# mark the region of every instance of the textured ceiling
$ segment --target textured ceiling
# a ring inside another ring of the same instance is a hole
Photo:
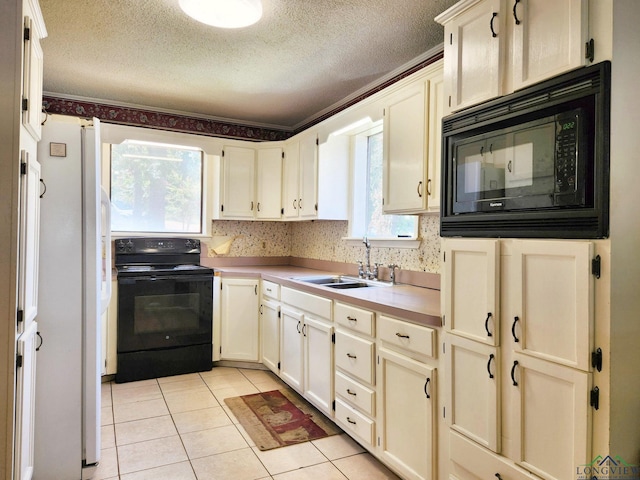
[[[181,11],[176,0],[39,0],[49,36],[42,42],[45,57],[44,90],[51,95],[77,97],[186,113],[274,127],[294,128],[312,119],[325,109],[382,78],[442,43],[443,31],[432,19],[453,4],[456,0],[263,0],[263,17],[257,24],[243,29],[219,29],[196,22]]]

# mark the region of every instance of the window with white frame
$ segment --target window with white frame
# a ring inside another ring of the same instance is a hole
[[[383,136],[382,121],[353,135],[353,198],[349,237],[354,238],[364,238],[386,240],[411,239],[417,238],[418,218],[413,215],[395,215],[383,214]]]
[[[197,148],[128,140],[120,144],[111,145],[110,179],[111,217],[111,228],[113,232],[173,234],[203,234],[203,184],[204,156],[203,151]]]

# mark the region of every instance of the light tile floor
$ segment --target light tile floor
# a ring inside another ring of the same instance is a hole
[[[215,367],[212,371],[121,384],[109,383],[102,384],[102,458],[94,480],[240,480],[263,479],[290,480],[352,480],[399,479],[346,434],[337,435],[314,441],[262,452],[255,445],[224,403],[224,398],[281,388],[283,384],[275,375],[268,371],[220,367]]]

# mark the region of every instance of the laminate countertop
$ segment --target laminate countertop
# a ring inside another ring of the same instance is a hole
[[[261,278],[278,284],[371,310],[393,316],[412,323],[434,327],[442,326],[440,307],[440,290],[400,284],[389,286],[380,286],[361,288],[345,289],[341,290],[297,280],[296,278],[313,275],[340,275],[341,272],[319,270],[287,265],[279,266],[234,266],[214,267],[215,274],[222,277],[245,278]]]

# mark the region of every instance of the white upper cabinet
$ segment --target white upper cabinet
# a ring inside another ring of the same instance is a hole
[[[222,165],[222,194],[221,217],[233,219],[253,219],[256,204],[255,193],[255,149],[233,146],[225,146],[223,150]]]
[[[290,220],[297,219],[312,219],[317,217],[317,178],[318,156],[317,138],[315,134],[305,134],[288,143],[285,147],[283,186],[284,213],[283,217]]]
[[[585,55],[585,47],[588,37],[588,0],[463,0],[436,18],[445,28],[445,105],[448,111],[456,111],[511,92],[586,64],[589,60]]]
[[[27,130],[36,141],[40,140],[41,136],[43,77],[43,52],[39,41],[48,35],[47,34],[37,2],[31,1],[24,1],[24,36],[23,84],[22,99],[22,122]]]
[[[421,213],[439,210],[439,177],[441,122],[443,112],[441,98],[443,91],[442,63],[438,62],[427,68],[428,74],[390,94],[384,101],[384,169],[383,173],[384,203],[383,208],[385,213]]]
[[[257,201],[255,211],[255,218],[262,220],[268,219],[277,220],[281,219],[282,202],[282,188],[283,150],[279,147],[273,147],[271,148],[263,148],[257,150],[257,176],[256,195]]]

